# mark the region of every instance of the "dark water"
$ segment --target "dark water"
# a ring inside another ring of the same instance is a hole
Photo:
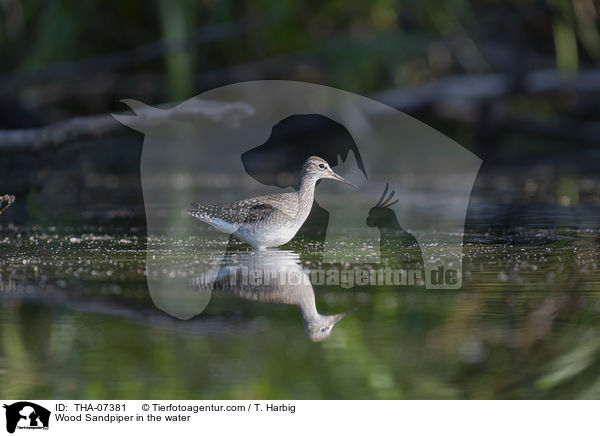
[[[295,290],[293,299],[273,293],[267,298],[215,291],[203,313],[188,321],[178,320],[155,308],[148,292],[145,275],[146,239],[139,230],[90,227],[1,227],[0,236],[0,396],[7,398],[233,398],[600,398],[600,272],[599,268],[600,208],[591,203],[574,205],[539,204],[516,206],[474,198],[470,206],[465,234],[463,289],[431,291],[418,286],[357,286],[350,288],[323,285]],[[311,342],[302,306],[313,296],[318,314],[331,315],[358,308],[335,325],[323,341]],[[304,273],[322,267],[309,246],[292,246],[289,252]]]

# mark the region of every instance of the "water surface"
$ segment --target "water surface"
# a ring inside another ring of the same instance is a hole
[[[241,292],[214,289],[204,313],[184,322],[156,309],[148,293],[145,274],[146,238],[139,229],[101,227],[3,226],[0,232],[0,396],[7,398],[297,398],[600,398],[600,344],[598,322],[600,307],[600,277],[599,273],[600,209],[592,204],[575,206],[539,204],[507,209],[475,198],[470,207],[465,235],[462,290],[430,290],[420,286],[313,286],[263,294],[251,289]],[[298,242],[279,251],[287,266],[305,275],[324,266],[310,244]],[[358,308],[340,320],[322,340],[314,343],[306,326],[306,314],[300,301],[309,301],[320,316],[338,314]],[[178,274],[199,261],[209,261],[201,251],[191,256],[171,251],[159,254],[179,258]],[[234,261],[252,256],[242,244],[233,245]],[[182,247],[195,241],[181,241]]]

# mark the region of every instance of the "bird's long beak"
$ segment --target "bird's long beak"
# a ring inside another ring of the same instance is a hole
[[[357,188],[357,186],[349,181],[345,179],[339,175],[332,171],[328,176],[327,178],[328,178],[339,181],[346,184],[351,186],[355,188]]]
[[[334,323],[336,323],[346,316],[356,311],[357,309],[358,308],[354,308],[350,310],[342,313],[333,315],[334,321]]]

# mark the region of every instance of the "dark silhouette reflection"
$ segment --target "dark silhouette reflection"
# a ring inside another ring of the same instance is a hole
[[[415,237],[401,227],[395,213],[390,207],[398,202],[398,198],[394,200],[395,191],[392,190],[388,195],[389,185],[387,183],[383,193],[376,205],[370,209],[366,222],[369,227],[377,227],[380,232],[380,255],[383,263],[390,267],[398,269],[410,269],[423,271],[423,262],[421,249]]]
[[[359,168],[366,176],[366,172],[361,155],[353,139],[344,126],[324,116],[315,114],[291,116],[281,121],[273,127],[270,137],[265,143],[242,154],[241,159],[246,172],[253,178],[261,183],[282,188],[297,187],[302,166],[309,156],[318,156],[326,160],[332,169],[340,160],[344,162],[352,150]],[[294,238],[291,243],[298,240],[315,242],[315,251],[322,252],[323,245],[329,220],[329,211],[320,207],[315,200],[309,216]]]
[[[268,250],[266,251],[241,251],[229,253],[225,256],[222,267],[216,277],[199,277],[195,284],[201,291],[206,283],[210,284],[214,280],[213,292],[224,292],[246,300],[268,303],[288,304],[298,306],[306,333],[312,341],[320,341],[329,337],[335,324],[352,311],[330,315],[319,314],[316,305],[314,289],[307,274],[301,267],[299,255],[293,252],[280,250]]]

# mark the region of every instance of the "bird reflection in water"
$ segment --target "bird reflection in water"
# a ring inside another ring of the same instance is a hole
[[[305,331],[309,338],[315,342],[321,341],[329,337],[335,325],[344,317],[355,310],[329,315],[320,314],[317,309],[314,289],[307,274],[301,267],[299,255],[295,252],[278,250],[257,251],[235,251],[227,253],[217,276],[208,280],[198,280],[196,286],[202,288],[201,282],[211,283],[214,278],[213,292],[223,292],[245,300],[267,303],[276,303],[294,305],[298,307],[301,315]]]

